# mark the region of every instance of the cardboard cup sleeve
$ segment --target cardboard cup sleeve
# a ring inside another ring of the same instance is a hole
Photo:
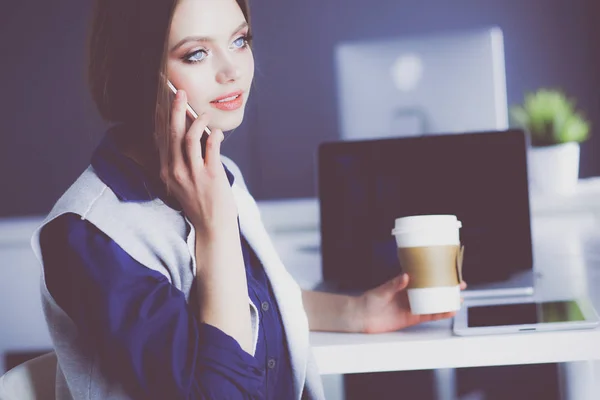
[[[409,275],[410,279],[408,289],[441,287],[456,286],[462,282],[462,268],[464,256],[464,246],[460,245],[444,245],[440,246],[434,246],[414,247],[398,248],[398,257],[403,271]]]

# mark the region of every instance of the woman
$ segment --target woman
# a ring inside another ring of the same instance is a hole
[[[254,72],[248,5],[244,0],[97,0],[90,38],[89,78],[92,95],[103,118],[115,123],[94,153],[91,164],[59,200],[31,241],[43,265],[42,288],[44,311],[58,358],[57,399],[278,399],[323,398],[320,379],[309,354],[308,330],[385,333],[427,320],[449,318],[451,314],[420,317],[409,314],[405,292],[408,278],[401,276],[357,298],[300,290],[281,264],[264,230],[256,207],[235,164],[219,155],[223,134],[241,124]],[[167,78],[180,90],[174,100],[168,95]],[[188,102],[201,116],[193,122],[185,108]],[[206,126],[213,132],[204,143],[201,139]]]

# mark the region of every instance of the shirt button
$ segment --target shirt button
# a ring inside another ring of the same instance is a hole
[[[276,365],[276,363],[275,359],[269,359],[267,364],[269,369],[274,369]]]
[[[264,311],[268,311],[270,306],[269,307],[269,303],[265,301],[261,305],[262,310]]]

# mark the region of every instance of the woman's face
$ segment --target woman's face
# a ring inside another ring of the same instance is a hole
[[[185,90],[190,104],[198,114],[207,113],[211,116],[208,126],[226,131],[234,129],[241,124],[254,72],[254,62],[252,52],[247,42],[248,28],[244,15],[235,0],[181,0],[175,10],[168,41],[167,72],[169,78],[176,88]]]

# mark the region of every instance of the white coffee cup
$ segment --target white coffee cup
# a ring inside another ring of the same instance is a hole
[[[460,309],[461,303],[460,283],[457,274],[456,260],[450,259],[457,255],[460,250],[460,240],[459,229],[463,226],[455,215],[424,215],[399,218],[395,220],[395,228],[391,231],[396,240],[399,256],[409,254],[414,256],[410,259],[415,260],[415,254],[419,256],[417,259],[424,263],[430,263],[434,260],[445,260],[442,265],[412,266],[409,275],[412,281],[419,281],[419,287],[411,287],[410,281],[407,291],[410,306],[412,314],[430,314],[450,312]],[[434,253],[445,257],[433,257]],[[430,274],[427,276],[415,276],[420,274]],[[422,287],[431,284],[433,287]]]

